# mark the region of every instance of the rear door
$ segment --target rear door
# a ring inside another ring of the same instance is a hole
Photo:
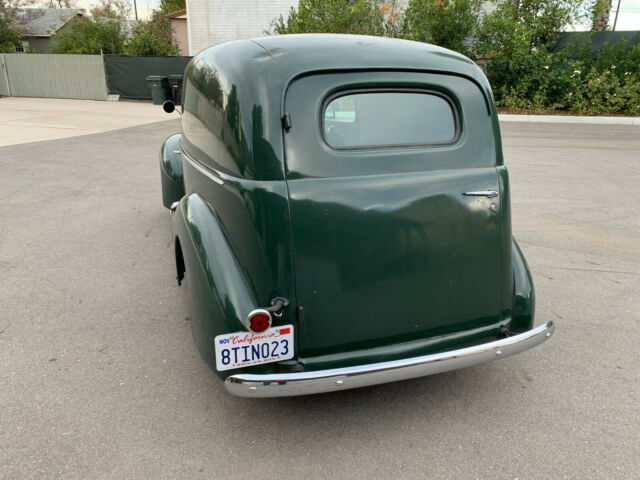
[[[284,134],[292,227],[297,302],[300,314],[298,340],[301,357],[397,343],[497,323],[501,313],[501,245],[500,184],[496,169],[491,123],[482,93],[474,83],[459,77],[418,73],[360,72],[315,75],[301,78],[290,85],[285,98],[285,110],[291,117],[291,128]]]

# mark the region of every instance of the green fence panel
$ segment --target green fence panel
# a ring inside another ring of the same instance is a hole
[[[191,57],[183,56],[162,57],[158,56],[148,57],[133,57],[114,55],[104,55],[108,82],[109,94],[119,94],[122,98],[145,99],[151,99],[151,92],[145,78],[149,75],[162,75],[183,74],[186,66]]]
[[[107,94],[106,78],[103,61],[101,55],[71,55],[49,54],[4,54],[4,67],[9,86],[10,94],[14,96],[106,100]]]
[[[640,31],[602,31],[600,32],[565,32],[561,33],[551,50],[553,52],[559,51],[565,49],[569,44],[582,38],[589,38],[592,48],[592,53],[594,54],[601,50],[605,44],[615,45],[624,39],[626,41],[625,48],[630,48],[636,45],[640,44]]]

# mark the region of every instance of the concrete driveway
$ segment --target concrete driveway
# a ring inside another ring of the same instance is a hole
[[[44,98],[10,97],[0,97],[0,147],[2,146],[71,137],[108,131],[165,120],[170,117],[160,108],[149,101],[128,101],[114,102]],[[171,115],[178,118],[178,112]]]
[[[376,478],[529,479],[590,478],[627,479],[640,477],[640,203],[640,128],[623,126],[507,124],[502,131],[512,184],[513,230],[531,266],[537,289],[537,324],[551,319],[557,322],[556,335],[541,347],[514,357],[471,368],[410,381],[309,397],[261,400],[233,398],[200,358],[191,338],[186,289],[176,285],[169,217],[161,202],[157,154],[161,141],[180,127],[174,119],[105,133],[0,148],[0,477],[8,479],[39,478],[92,478],[367,479]]]

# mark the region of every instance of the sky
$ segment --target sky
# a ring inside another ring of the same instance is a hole
[[[620,0],[620,11],[616,27],[616,31],[621,30],[640,30],[640,0]],[[618,4],[618,0],[612,0],[612,10],[610,16],[611,24],[615,16],[615,10]]]
[[[619,1],[620,1],[620,11],[616,28],[617,31],[628,30],[640,30],[640,0],[617,0],[612,0],[612,10],[610,16],[610,25],[613,25],[616,9]],[[136,0],[138,9],[139,18],[143,19],[148,18],[151,10],[159,5],[159,0]],[[84,8],[89,10],[91,6],[98,2],[95,0],[78,0],[79,8]],[[133,5],[133,0],[131,0],[131,4]],[[133,15],[133,7],[132,9],[132,17]]]

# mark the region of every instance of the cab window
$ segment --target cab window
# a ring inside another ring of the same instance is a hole
[[[455,110],[451,101],[443,95],[435,92],[410,90],[402,91],[387,91],[373,90],[347,93],[331,97],[325,102],[323,116],[323,133],[326,144],[335,149],[355,149],[385,147],[423,145],[446,145],[454,142],[459,134]]]

